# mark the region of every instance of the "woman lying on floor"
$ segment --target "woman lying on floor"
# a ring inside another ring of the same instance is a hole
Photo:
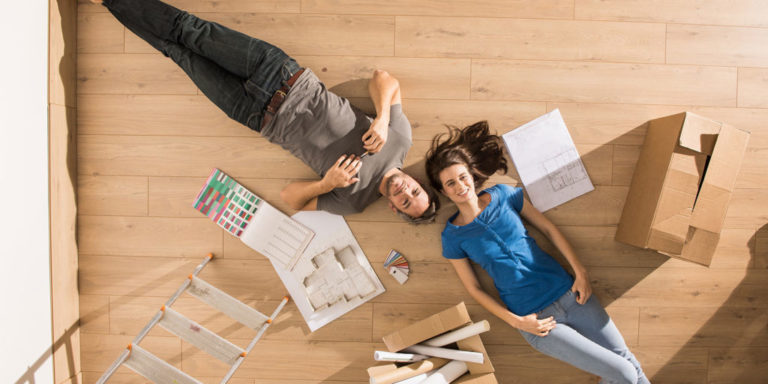
[[[487,122],[483,121],[462,129],[451,127],[448,133],[435,138],[427,155],[426,168],[432,186],[456,204],[458,212],[450,217],[442,233],[443,256],[450,260],[463,284],[475,300],[492,313],[519,330],[527,342],[541,352],[601,377],[603,383],[649,383],[638,361],[628,348],[618,330],[592,292],[587,272],[570,245],[558,229],[523,196],[523,189],[500,184],[478,192],[483,183],[495,172],[508,170],[500,136],[490,134]],[[525,228],[522,218],[546,235],[565,257],[573,271],[573,277],[553,258],[538,247]],[[491,276],[500,295],[503,305],[482,289],[469,260],[478,264]]]

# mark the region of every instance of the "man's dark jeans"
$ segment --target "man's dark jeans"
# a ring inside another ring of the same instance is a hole
[[[264,41],[256,39],[213,22],[209,22],[157,0],[104,0],[103,4],[122,24],[179,65],[207,97],[231,118],[255,130],[260,131],[262,116],[272,96],[301,67],[280,49]]]

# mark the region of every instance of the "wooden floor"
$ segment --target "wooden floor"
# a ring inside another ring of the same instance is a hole
[[[446,124],[464,124],[487,118],[500,133],[559,107],[597,190],[546,213],[572,242],[592,276],[594,288],[654,383],[765,383],[768,378],[768,60],[768,3],[749,0],[719,1],[663,0],[387,0],[170,0],[172,4],[276,44],[314,70],[327,86],[369,109],[364,79],[376,68],[384,68],[401,80],[405,112],[412,123],[415,142],[406,163],[423,169],[423,154],[431,138]],[[271,311],[285,292],[270,264],[191,208],[191,202],[213,166],[222,169],[287,213],[292,212],[279,199],[279,189],[291,180],[315,178],[310,169],[258,135],[228,119],[204,97],[178,67],[121,26],[104,8],[80,0],[78,27],[78,134],[80,295],[83,382],[93,383],[208,251],[219,255],[201,276],[262,311]],[[474,319],[489,319],[493,329],[483,337],[501,383],[593,383],[595,378],[536,352],[512,329],[491,316],[469,297],[440,253],[440,224],[415,228],[399,222],[380,200],[364,213],[346,218],[388,292],[312,334],[291,303],[236,375],[235,383],[346,383],[367,381],[365,368],[373,364],[372,351],[383,346],[380,338],[395,328],[464,300]],[[710,269],[616,243],[613,238],[643,137],[645,120],[687,110],[752,131],[752,137],[729,210],[722,240]],[[224,367],[166,332],[154,331],[143,344],[191,374],[213,383]],[[252,333],[184,298],[178,304],[182,311],[243,345]],[[412,262],[412,278],[401,287],[380,266],[391,247],[399,250]],[[113,382],[143,382],[124,368]],[[518,185],[514,172],[492,180]]]

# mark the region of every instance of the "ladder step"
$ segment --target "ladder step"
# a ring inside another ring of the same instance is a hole
[[[152,354],[137,345],[132,345],[130,354],[123,364],[154,383],[194,384],[202,384],[202,383]]]
[[[244,351],[244,350],[235,345],[213,332],[166,306],[163,316],[158,324],[172,333],[222,361],[231,366]]]
[[[252,329],[257,330],[270,318],[218,289],[198,277],[193,276],[191,283],[187,290],[188,293],[193,296],[224,313],[233,319]]]

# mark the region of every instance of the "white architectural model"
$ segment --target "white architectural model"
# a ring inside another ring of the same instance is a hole
[[[345,303],[358,298],[363,299],[370,294],[376,292],[376,287],[366,272],[360,264],[351,248],[347,246],[336,252],[334,248],[329,248],[313,257],[311,261],[315,269],[312,273],[304,278],[303,284],[307,293],[307,298],[315,311],[324,309],[339,302]]]
[[[385,291],[384,287],[374,271],[343,217],[320,211],[302,211],[292,217],[314,232],[315,236],[297,262],[294,268],[290,270],[275,265],[276,272],[287,289],[310,330],[314,331],[349,312]]]

